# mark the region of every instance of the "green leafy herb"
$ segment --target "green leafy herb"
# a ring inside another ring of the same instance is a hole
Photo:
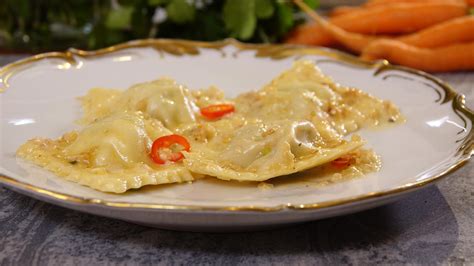
[[[279,24],[279,33],[284,33],[291,29],[294,24],[294,20],[292,8],[289,4],[285,3],[278,3],[277,8],[277,16]]]
[[[278,42],[296,25],[304,21],[304,16],[300,16],[301,12],[290,0],[114,0],[95,1],[73,0],[68,1],[60,0],[34,1],[28,0],[0,0],[0,50],[9,50],[25,52],[39,52],[47,50],[61,50],[71,47],[86,49],[97,49],[132,39],[149,38],[174,38],[211,41],[232,37],[251,42]],[[314,9],[319,4],[319,0],[303,0]],[[152,18],[161,13],[159,21]]]
[[[148,1],[148,5],[152,6],[156,6],[160,5],[167,4],[171,1],[169,0],[148,0],[147,3]]]
[[[108,13],[105,24],[107,28],[112,29],[125,29],[131,26],[130,25],[130,24],[134,8],[132,7],[122,6],[117,7],[119,8],[113,9]]]
[[[171,0],[171,1],[167,6],[166,8],[169,19],[174,22],[180,24],[182,24],[193,21],[195,16],[195,8],[189,4],[186,0]]]
[[[245,40],[251,38],[255,30],[256,26],[255,4],[255,0],[227,0],[224,5],[223,12],[223,17],[226,27],[230,32],[231,36]]]
[[[255,0],[255,13],[258,19],[265,19],[271,17],[274,13],[274,6],[271,0]]]
[[[304,0],[303,2],[307,4],[310,8],[314,9],[319,7],[319,0]]]

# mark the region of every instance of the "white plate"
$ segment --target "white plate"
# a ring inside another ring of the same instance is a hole
[[[9,65],[0,70],[1,85],[6,90],[0,94],[1,108],[1,143],[0,166],[0,182],[11,189],[35,198],[76,210],[158,227],[185,230],[245,230],[324,218],[369,208],[389,202],[429,184],[463,165],[473,153],[473,113],[464,107],[463,97],[436,78],[421,72],[392,66],[383,61],[370,65],[344,54],[326,49],[262,45],[246,45],[230,40],[214,43],[204,43],[169,40],[140,40],[93,52],[73,50],[63,53],[42,54]],[[106,87],[126,89],[130,85],[167,75],[192,88],[200,88],[216,85],[224,90],[228,96],[259,88],[282,71],[290,67],[293,60],[303,58],[315,60],[323,71],[342,84],[359,88],[381,98],[393,101],[407,118],[406,124],[382,130],[360,132],[374,150],[382,156],[383,166],[380,172],[343,182],[322,186],[300,181],[262,190],[253,185],[207,179],[193,183],[150,187],[120,195],[102,193],[64,180],[28,163],[15,158],[16,148],[28,139],[38,136],[54,138],[75,127],[72,122],[80,117],[80,107],[75,97],[83,95],[92,87]]]

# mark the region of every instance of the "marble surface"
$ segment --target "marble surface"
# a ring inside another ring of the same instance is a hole
[[[260,264],[292,265],[309,264],[339,265],[348,264],[451,264],[455,265],[474,264],[474,163],[470,162],[461,169],[439,182],[392,204],[355,214],[286,227],[272,231],[216,234],[166,231],[76,212],[29,198],[0,187],[0,265],[46,265],[147,264],[215,264],[219,265]],[[474,109],[474,73],[439,74],[439,76],[465,95],[469,107]],[[18,56],[0,56],[0,65],[16,60]]]

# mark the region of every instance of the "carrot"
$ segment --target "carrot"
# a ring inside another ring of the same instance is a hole
[[[345,15],[351,13],[355,11],[359,11],[363,8],[362,7],[350,6],[339,6],[332,9],[329,16],[332,18],[335,17],[342,15]]]
[[[409,35],[402,36],[396,39],[408,44],[419,47],[430,48],[443,46],[454,43],[474,41],[474,16],[464,16],[443,22]],[[311,26],[307,25],[302,31],[298,32],[295,37],[288,42],[293,43],[297,43],[311,45],[317,45],[326,46],[333,45],[334,41],[329,33],[320,26],[313,23]]]
[[[378,6],[371,8],[366,8],[333,18],[329,21],[336,26],[350,32],[369,34],[380,33],[404,33],[416,31],[440,22],[456,17],[462,16],[467,13],[467,8],[465,4],[449,3],[428,3],[422,4],[418,3],[408,4],[406,3],[392,4],[385,6]],[[289,37],[286,42],[291,43],[326,46],[334,44],[334,40],[331,41],[331,32],[328,32],[325,27],[315,25],[311,26],[304,25],[297,28]],[[358,52],[358,48],[354,49],[350,49]]]
[[[420,0],[370,0],[364,4],[364,6],[369,7],[371,7],[383,5],[398,3],[421,3],[434,2],[449,3],[453,3],[464,4],[467,0]]]
[[[414,32],[432,25],[454,18],[466,15],[468,11],[467,4],[432,2],[426,3],[402,3],[378,6],[371,8],[366,8],[343,15],[332,18],[331,23],[348,31],[353,32],[367,34],[378,34],[383,33],[388,34],[407,33]]]
[[[364,35],[362,34],[349,32],[327,21],[323,18],[319,16],[316,12],[309,7],[301,0],[294,0],[294,2],[326,31],[331,34],[333,38],[350,50],[354,52],[359,53],[369,44],[376,39],[376,37]]]
[[[431,49],[427,48],[420,48],[406,44],[400,41],[384,39],[371,43],[364,51],[361,58],[366,60],[370,60],[383,58],[388,60],[393,63],[431,72],[442,72],[468,70],[474,70],[474,42],[460,43]]]
[[[448,3],[461,4],[465,4],[465,1],[474,1],[474,0],[376,0],[374,1],[369,1],[361,6],[338,6],[331,10],[330,15],[331,18],[336,17],[342,15],[346,15],[358,11],[375,7],[380,7],[383,5],[387,6],[388,5],[404,3],[407,4],[414,4],[439,3],[444,4]]]
[[[320,25],[312,23],[314,24],[305,24],[297,27],[286,37],[285,41],[286,43],[297,44],[309,45],[320,46],[330,46],[335,44],[336,42],[330,33],[326,32]]]
[[[397,40],[410,45],[426,48],[432,48],[444,46],[455,43],[467,42],[474,41],[474,16],[465,16],[459,18],[453,19],[436,25],[425,29],[416,33],[400,37]]]

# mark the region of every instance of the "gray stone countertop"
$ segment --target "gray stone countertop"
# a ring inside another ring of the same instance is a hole
[[[45,265],[148,264],[215,264],[219,265],[254,264],[298,265],[305,264],[339,265],[344,264],[433,264],[474,265],[474,163],[470,162],[462,168],[436,184],[415,193],[397,202],[378,208],[354,214],[296,225],[270,231],[238,233],[197,233],[169,231],[145,227],[121,221],[81,213],[52,205],[0,188],[0,265]],[[474,73],[439,74],[438,76],[466,95],[467,106],[474,109]],[[0,65],[16,60],[19,56],[0,56]]]

